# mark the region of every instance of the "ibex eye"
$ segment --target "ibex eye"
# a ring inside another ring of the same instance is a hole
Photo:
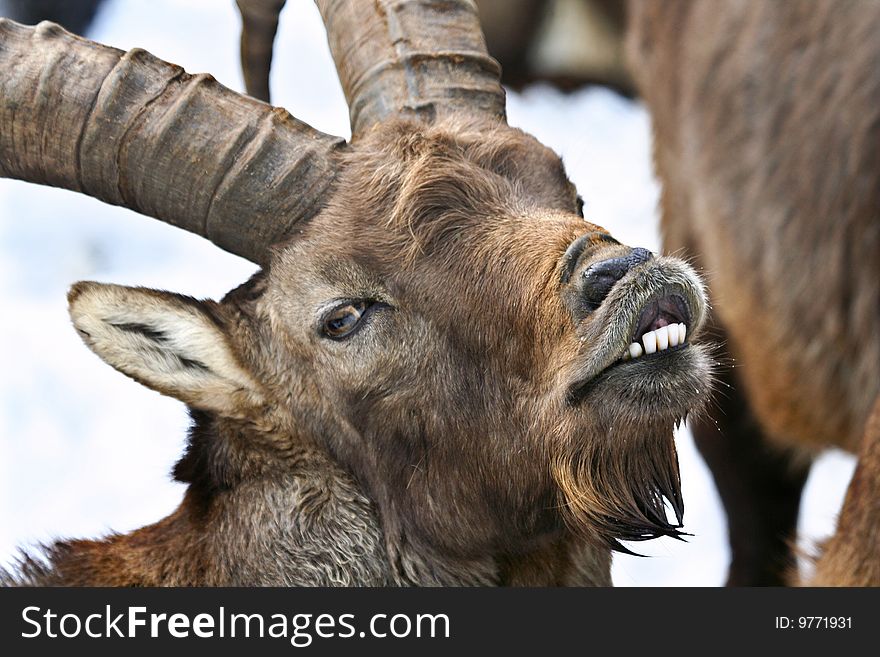
[[[347,301],[331,309],[323,318],[322,329],[324,336],[335,339],[342,339],[351,334],[358,326],[371,303],[365,300]]]

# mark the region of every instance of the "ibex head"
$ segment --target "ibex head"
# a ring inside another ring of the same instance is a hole
[[[65,184],[187,227],[263,264],[261,272],[217,303],[151,290],[79,282],[70,293],[71,318],[86,343],[112,367],[191,406],[196,422],[188,452],[175,471],[201,503],[252,478],[270,478],[290,469],[304,450],[322,452],[349,473],[377,510],[392,564],[406,550],[463,559],[522,554],[569,532],[590,543],[623,549],[618,541],[679,534],[682,504],[672,431],[675,423],[703,404],[708,393],[709,360],[689,339],[703,322],[705,303],[701,282],[686,263],[622,245],[580,216],[577,195],[558,157],[529,136],[505,125],[497,67],[485,54],[471,3],[445,3],[446,30],[429,34],[439,11],[421,3],[328,3],[320,3],[352,114],[354,140],[344,145],[269,108],[136,52],[116,57],[107,80],[155,89],[148,107],[121,107],[132,94],[104,87],[80,129],[86,136],[78,161],[106,162],[107,139],[90,145],[90,131],[121,131],[113,162],[138,172],[80,170]],[[7,37],[85,43],[45,27],[32,32],[6,23]],[[392,47],[381,25],[413,30],[405,46]],[[16,177],[39,178],[24,156],[16,153]],[[365,49],[341,48],[339,43],[367,37]],[[420,581],[417,572],[396,573],[398,581]],[[677,522],[667,520],[665,503],[672,504]]]

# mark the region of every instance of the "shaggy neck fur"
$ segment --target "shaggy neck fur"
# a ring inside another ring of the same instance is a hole
[[[352,477],[320,450],[305,447],[288,450],[283,469],[277,465],[277,458],[261,460],[259,447],[267,448],[272,439],[235,423],[196,413],[187,453],[175,468],[175,477],[189,484],[184,500],[174,513],[157,523],[124,535],[114,535],[99,541],[60,541],[45,549],[44,559],[24,556],[16,575],[0,573],[0,582],[7,585],[64,586],[294,586],[471,585],[518,585],[539,586],[610,585],[610,552],[590,546],[566,533],[520,554],[488,554],[480,560],[463,560],[438,553],[427,546],[386,539],[375,507]],[[248,443],[247,458],[237,446]],[[222,462],[217,458],[222,451],[227,458]]]

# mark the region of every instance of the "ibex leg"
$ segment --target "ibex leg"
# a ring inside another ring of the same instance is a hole
[[[786,576],[796,565],[791,546],[795,538],[801,494],[811,466],[811,458],[802,452],[780,447],[767,438],[753,415],[739,383],[727,349],[723,331],[716,323],[721,365],[714,402],[708,416],[692,424],[695,442],[712,473],[727,515],[731,554],[727,586],[773,586],[785,584]]]

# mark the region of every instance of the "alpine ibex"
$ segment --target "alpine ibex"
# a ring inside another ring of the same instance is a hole
[[[71,318],[86,344],[112,367],[190,406],[193,422],[188,447],[174,474],[189,486],[179,510],[154,525],[98,541],[60,541],[47,549],[46,560],[26,558],[7,582],[33,584],[149,585],[366,584],[609,584],[610,553],[625,541],[680,535],[683,508],[672,431],[676,421],[706,404],[711,364],[704,347],[690,341],[702,325],[706,307],[701,282],[684,261],[627,247],[579,216],[578,197],[557,156],[524,133],[507,126],[497,63],[487,56],[472,1],[379,0],[369,3],[318,0],[350,111],[353,137],[349,143],[314,130],[281,110],[223,88],[206,75],[193,76],[138,49],[126,53],[75,37],[45,22],[34,29],[0,20],[0,174],[72,189],[185,228],[262,265],[260,272],[217,304],[160,291],[93,283],[76,283],[69,295]]]
[[[856,452],[871,408],[880,391],[880,66],[880,3],[855,0],[705,3],[676,0],[660,3],[634,1],[629,4],[629,51],[638,88],[653,115],[656,166],[662,182],[662,225],[665,251],[684,254],[705,269],[714,309],[711,329],[734,365],[719,374],[726,390],[705,420],[692,425],[696,439],[713,472],[727,511],[732,550],[730,584],[778,584],[793,565],[790,541],[794,536],[801,492],[815,450],[832,445]],[[873,527],[862,525],[863,538],[876,535],[880,519],[875,517]],[[859,465],[859,471],[880,471],[880,463]],[[846,505],[856,503],[851,489]],[[876,539],[873,558],[880,560]]]
[[[723,289],[714,290],[715,332],[742,370],[724,371],[724,391],[709,418],[695,426],[697,442],[713,470],[727,508],[733,551],[730,584],[780,584],[794,564],[790,550],[801,492],[813,450],[832,443],[856,451],[864,418],[878,387],[878,264],[876,118],[878,48],[872,35],[877,25],[877,8],[869,3],[723,3],[713,8],[685,3],[615,3],[613,11],[634,16],[629,41],[630,59],[653,117],[657,134],[656,161],[664,187],[663,212],[666,250],[685,253],[706,268]],[[880,471],[876,453],[863,446],[858,471],[842,513],[841,528],[820,560],[816,582],[871,582],[870,578],[842,577],[848,559],[854,573],[880,572],[849,551],[847,559],[834,555],[839,545],[869,546],[880,520],[871,516],[872,502],[856,495],[868,473]],[[544,2],[524,1],[500,22],[496,3],[486,0],[479,4],[487,20],[509,28],[493,30],[496,55],[508,69],[520,71]],[[268,80],[267,48],[254,55]],[[828,155],[841,164],[834,175],[827,175]],[[267,6],[267,0],[240,0],[240,6]],[[836,564],[836,577],[822,576],[828,562]]]

